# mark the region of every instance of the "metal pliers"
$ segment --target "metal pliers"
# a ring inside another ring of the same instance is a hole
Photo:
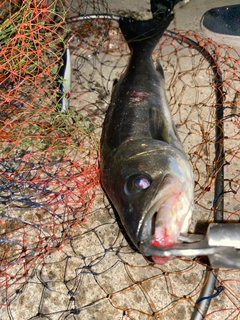
[[[152,255],[169,257],[170,256],[208,256],[212,268],[233,268],[240,269],[240,223],[211,223],[208,227],[206,235],[196,234],[180,234],[178,240],[182,243],[178,243],[170,247],[157,247],[151,244],[146,240],[141,241],[139,248],[142,253],[147,256],[152,256]]]

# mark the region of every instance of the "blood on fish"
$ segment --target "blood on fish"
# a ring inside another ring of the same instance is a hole
[[[136,103],[144,101],[145,99],[148,95],[146,92],[136,91],[138,90],[133,90],[131,94],[130,95],[130,99],[129,99],[131,103]]]
[[[170,239],[166,229],[165,229],[163,233],[163,236],[161,238],[157,238],[153,240],[152,239],[150,243],[155,246],[172,246],[174,243],[175,242]]]
[[[163,235],[163,237],[154,239],[150,243],[155,246],[165,246],[163,247],[171,246],[174,244],[174,243],[175,242],[170,239],[166,229],[165,228]],[[166,263],[174,257],[158,256],[153,255],[152,258],[153,261],[158,264],[162,265]]]

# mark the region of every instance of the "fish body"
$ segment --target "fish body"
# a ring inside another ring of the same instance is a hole
[[[159,20],[155,19],[144,21],[122,18],[119,22],[120,28],[131,50],[131,55],[127,69],[113,88],[111,101],[104,121],[100,145],[100,159],[101,181],[102,186],[118,214],[124,228],[134,245],[139,249],[139,244],[146,239],[156,246],[170,246],[178,242],[179,233],[187,232],[193,209],[193,190],[194,186],[192,169],[185,154],[171,116],[166,97],[163,69],[160,65],[156,68],[153,63],[151,54],[159,40],[170,23],[173,17],[171,13]],[[164,264],[169,258],[156,256],[151,256],[155,263]]]
[[[69,108],[70,98],[72,79],[72,74],[71,59],[69,46],[67,44],[67,46],[64,50],[62,57],[63,63],[58,73],[60,86],[59,87],[59,91],[60,101],[59,99],[60,109],[61,113],[65,113],[67,112]]]

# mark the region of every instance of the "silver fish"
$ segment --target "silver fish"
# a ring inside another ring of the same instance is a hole
[[[100,145],[100,156],[101,184],[111,202],[119,215],[121,222],[131,240],[138,250],[141,242],[152,244],[157,247],[164,246],[171,246],[179,242],[179,233],[187,233],[193,210],[194,196],[194,183],[192,169],[185,153],[171,116],[165,92],[165,84],[163,70],[159,63],[156,69],[150,56],[156,45],[173,18],[173,14],[170,10],[161,14],[161,18],[142,21],[126,18],[119,19],[119,26],[131,50],[131,55],[128,66],[125,72],[114,86],[110,104],[104,121]],[[160,257],[155,254],[151,257],[154,262],[162,264],[169,260],[169,257]]]
[[[60,101],[59,99],[60,109],[61,113],[65,113],[69,110],[70,97],[72,81],[72,72],[71,61],[69,45],[67,43],[67,46],[64,51],[62,56],[63,62],[63,64],[60,69],[59,72],[60,92],[59,91]]]

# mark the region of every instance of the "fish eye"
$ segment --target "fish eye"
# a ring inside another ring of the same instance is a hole
[[[132,195],[136,194],[141,191],[144,190],[148,189],[151,184],[152,180],[150,176],[145,173],[138,173],[140,174],[135,174],[131,176],[128,176],[125,182],[124,186],[124,190],[127,195]]]
[[[140,177],[135,178],[135,183],[136,187],[143,190],[148,188],[149,187],[151,183],[148,177],[142,176],[138,176]]]

